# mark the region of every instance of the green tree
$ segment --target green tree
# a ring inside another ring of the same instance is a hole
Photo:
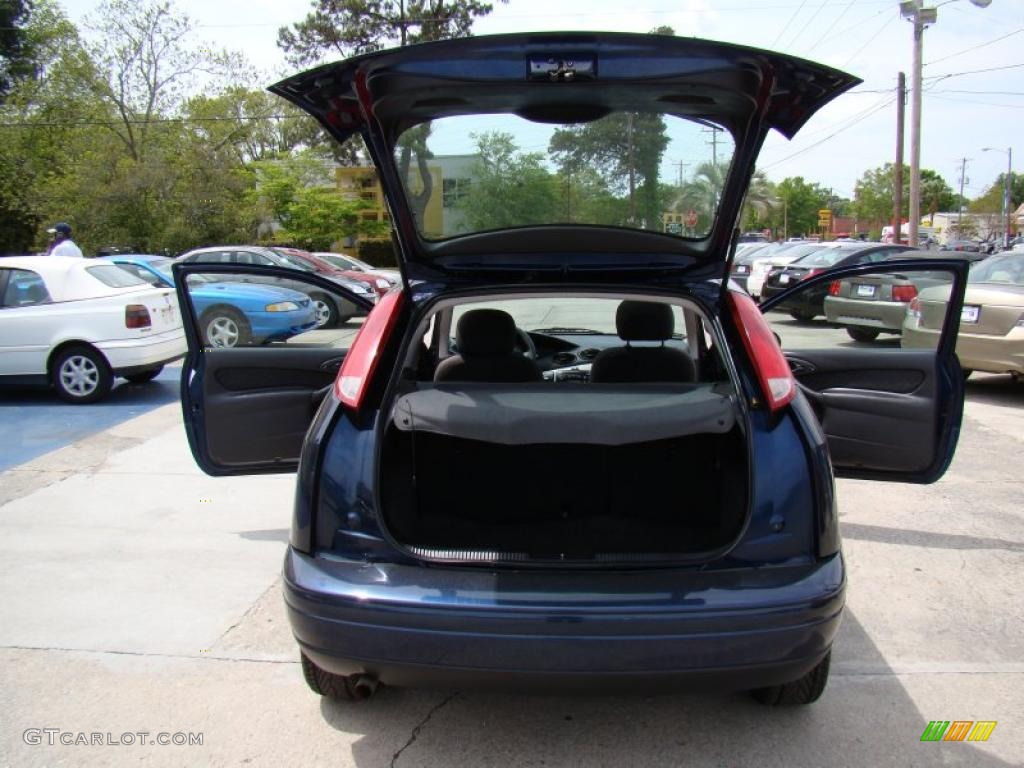
[[[745,196],[740,218],[742,231],[746,231],[762,229],[770,226],[770,217],[780,204],[774,184],[769,180],[763,171],[755,170]]]
[[[307,65],[326,56],[343,57],[374,51],[384,47],[470,36],[474,20],[491,12],[493,5],[477,0],[398,0],[313,0],[311,12],[300,22],[278,29],[278,46],[284,50],[292,63],[298,66]]]
[[[465,231],[477,231],[535,224],[553,223],[561,218],[559,209],[558,180],[545,169],[543,153],[521,153],[511,134],[500,132],[486,132],[471,135],[477,145],[479,158],[471,175],[473,180],[470,193],[460,200],[458,206],[463,213]]]
[[[867,170],[856,183],[853,210],[854,214],[862,221],[880,223],[892,220],[895,194],[895,169],[893,163],[887,163],[882,166]],[[921,182],[920,211],[932,215],[940,211],[955,210],[958,205],[957,196],[939,173],[930,169],[921,169],[920,176]],[[910,169],[905,165],[903,175],[903,190],[901,216],[909,216],[910,184]]]
[[[989,188],[980,196],[969,203],[969,211],[977,213],[1002,213],[1002,207],[1006,177],[1006,173],[1001,173]],[[1014,173],[1011,178],[1011,211],[1015,210],[1024,200],[1024,174]]]
[[[32,37],[27,28],[30,21],[32,6],[30,0],[3,0],[0,4],[0,101],[8,93],[15,83],[35,74],[36,57],[32,43]]]
[[[658,113],[617,112],[598,120],[555,130],[550,141],[549,150],[563,174],[570,174],[586,167],[593,167],[603,176],[609,189],[626,197],[628,202],[627,221],[637,225],[644,224],[649,228],[660,229],[662,208],[659,184],[659,171],[662,157],[669,143],[664,120]]]
[[[826,207],[829,201],[829,192],[816,183],[805,181],[802,176],[785,178],[775,186],[775,193],[780,203],[773,211],[770,218],[772,227],[775,231],[782,232],[788,237],[814,233],[818,231],[818,211]]]
[[[305,150],[290,156],[275,160],[265,160],[253,164],[258,184],[248,192],[256,219],[263,223],[263,232],[271,233],[267,239],[277,242],[287,243],[314,250],[328,250],[339,240],[358,235],[378,238],[386,233],[387,225],[372,221],[363,221],[361,214],[371,206],[364,201],[348,199],[333,187],[328,171],[331,163],[312,150]],[[280,228],[273,232],[273,225]]]

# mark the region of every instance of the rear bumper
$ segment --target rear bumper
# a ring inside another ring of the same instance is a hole
[[[151,336],[147,336],[135,339],[100,342],[95,345],[103,354],[115,374],[142,370],[171,362],[184,356],[187,349],[183,329],[178,329]]]
[[[824,300],[824,310],[827,321],[845,326],[854,326],[900,333],[902,328],[908,305],[906,303],[883,301],[861,301],[829,296]]]
[[[625,686],[734,689],[751,688],[794,680],[810,670],[829,650],[840,620],[845,590],[843,563],[839,555],[810,566],[750,569],[714,573],[686,571],[586,572],[501,571],[374,564],[306,556],[289,548],[284,569],[284,593],[291,626],[301,648],[317,665],[336,674],[371,673],[386,683],[401,685],[483,685],[507,688],[607,688]]]
[[[992,373],[1009,373],[1024,374],[1024,331],[1015,329],[1005,336],[990,336],[965,332],[965,327],[962,323],[956,345],[956,352],[962,368]],[[904,325],[902,346],[914,348],[935,348],[939,334],[937,330],[914,328]]]

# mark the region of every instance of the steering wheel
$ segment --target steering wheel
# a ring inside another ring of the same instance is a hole
[[[533,360],[537,360],[537,352],[535,344],[529,334],[523,329],[516,327],[516,336],[515,349],[529,359]]]

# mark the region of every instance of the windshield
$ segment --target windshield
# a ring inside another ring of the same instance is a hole
[[[795,263],[801,266],[825,268],[831,267],[837,264],[842,260],[854,252],[849,249],[845,249],[816,246],[809,253],[797,259]],[[793,254],[793,251],[788,251],[787,255]]]
[[[148,283],[136,275],[126,271],[115,265],[112,264],[87,267],[86,270],[91,276],[108,286],[116,288],[130,287],[140,285],[148,285]]]
[[[1024,253],[1020,254],[1008,254],[1000,256],[994,256],[973,265],[969,274],[968,283],[983,283],[1006,284],[1018,286],[1024,286]]]
[[[684,238],[700,239],[709,233],[715,218],[734,149],[732,136],[718,125],[656,113],[615,112],[588,123],[557,125],[534,122],[512,114],[452,116],[413,127],[400,136],[395,149],[395,161],[421,236],[435,240],[481,231],[546,224],[582,224],[652,230]]]

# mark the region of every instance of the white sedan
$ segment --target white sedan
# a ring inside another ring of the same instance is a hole
[[[104,260],[46,256],[0,258],[0,385],[52,384],[61,398],[72,403],[92,403],[107,395],[116,375],[138,384],[156,377],[165,364],[182,357],[187,349],[177,300],[172,288],[156,288],[117,266]]]

